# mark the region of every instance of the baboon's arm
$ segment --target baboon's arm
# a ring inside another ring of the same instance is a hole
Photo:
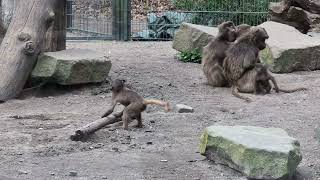
[[[112,101],[111,106],[107,111],[107,112],[102,115],[101,118],[102,118],[106,117],[112,113],[117,103],[114,101]]]
[[[253,52],[247,52],[244,58],[243,63],[242,65],[244,69],[249,69],[253,67],[258,59]]]

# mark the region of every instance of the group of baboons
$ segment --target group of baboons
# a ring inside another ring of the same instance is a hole
[[[252,100],[251,99],[240,95],[239,92],[247,93],[262,94],[270,93],[272,88],[270,81],[273,83],[276,93],[280,91],[289,93],[301,90],[305,90],[305,88],[298,88],[290,90],[287,90],[279,88],[275,79],[268,71],[267,67],[260,62],[259,55],[259,51],[266,48],[266,41],[269,37],[265,29],[261,27],[253,26],[252,27],[246,24],[235,26],[232,21],[222,22],[218,27],[219,32],[216,38],[211,41],[203,48],[202,62],[204,75],[206,76],[208,84],[214,87],[231,87],[233,95],[249,102]]]
[[[275,79],[268,71],[267,67],[260,62],[259,55],[259,51],[264,49],[267,46],[265,40],[269,38],[268,34],[264,28],[243,24],[236,27],[232,21],[222,22],[218,27],[219,32],[216,38],[209,42],[207,46],[204,46],[202,58],[203,71],[207,79],[208,84],[214,87],[231,87],[233,95],[247,101],[252,101],[248,98],[240,95],[239,92],[248,93],[263,94],[270,93],[272,86],[270,80],[273,84],[276,92],[282,91],[287,93],[306,89],[304,88],[298,88],[290,90],[285,90],[279,88]],[[105,117],[112,113],[117,103],[119,103],[125,106],[123,111],[119,116],[122,120],[124,129],[128,129],[128,124],[135,119],[137,120],[137,127],[142,127],[141,113],[145,110],[148,104],[156,104],[164,107],[167,112],[171,109],[168,102],[157,100],[147,100],[145,99],[137,93],[125,87],[125,81],[117,79],[112,82],[112,99],[111,108],[101,117]]]

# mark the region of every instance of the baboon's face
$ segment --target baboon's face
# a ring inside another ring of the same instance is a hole
[[[112,83],[112,87],[111,90],[117,92],[121,90],[122,89],[123,89],[125,81],[125,80],[116,79],[116,81],[115,79]]]
[[[260,27],[256,27],[253,29],[254,41],[254,42],[256,46],[259,50],[262,50],[266,48],[266,42],[265,42],[269,37],[265,29]]]
[[[267,69],[268,68],[263,65],[258,64],[255,66],[257,73],[257,80],[260,81],[267,81],[271,78],[270,77]]]
[[[229,35],[227,35],[229,43],[230,42],[231,42],[235,41],[237,37],[237,33],[235,28],[233,25],[232,27],[228,27],[227,29],[227,33]]]
[[[236,29],[233,23],[234,22],[229,21],[221,23],[218,27],[219,31],[219,33],[221,33],[223,37],[223,38],[229,42],[231,42],[235,41],[237,36]]]

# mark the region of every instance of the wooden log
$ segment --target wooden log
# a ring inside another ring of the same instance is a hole
[[[95,132],[104,127],[108,125],[113,124],[122,120],[121,118],[122,114],[123,111],[117,113],[109,115],[108,117],[99,119],[84,126],[76,130],[74,135],[71,135],[70,138],[73,141],[79,141],[86,138]]]
[[[57,12],[60,11],[59,4],[64,0],[18,0],[16,8],[13,17],[6,34],[0,47],[0,90],[0,101],[6,100],[17,97],[21,92],[28,77],[32,70],[32,69],[41,50],[45,45],[45,40],[48,29],[51,26],[55,19]]]

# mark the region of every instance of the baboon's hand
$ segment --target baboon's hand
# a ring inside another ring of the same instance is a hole
[[[101,116],[101,118],[103,118],[108,116],[113,112],[109,110],[106,112],[106,113]]]

